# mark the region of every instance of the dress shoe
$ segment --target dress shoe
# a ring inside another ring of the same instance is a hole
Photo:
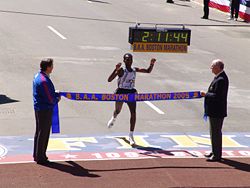
[[[47,165],[51,163],[50,161],[46,159],[47,160],[40,160],[36,161],[37,164],[42,165]]]
[[[174,3],[174,1],[172,0],[168,0],[165,2],[170,3]]]
[[[213,153],[211,152],[209,154],[205,154],[203,155],[207,158],[209,158],[213,156]]]
[[[204,16],[202,17],[200,18],[202,19],[208,19],[208,17]]]
[[[213,156],[205,160],[208,162],[220,162],[221,160],[221,158],[217,158]]]
[[[34,157],[34,160],[35,162],[40,161],[47,161],[48,159],[48,157],[46,156],[42,158],[40,158]]]

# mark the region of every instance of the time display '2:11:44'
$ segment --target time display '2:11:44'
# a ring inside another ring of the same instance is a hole
[[[188,32],[179,32],[181,31],[173,32],[174,31],[166,32],[162,32],[148,31],[144,31],[142,32],[138,32],[137,38],[136,36],[136,32],[135,35],[134,42],[148,42],[165,43],[189,43],[189,37]]]

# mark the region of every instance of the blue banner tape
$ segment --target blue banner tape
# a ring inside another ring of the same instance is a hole
[[[89,93],[84,93],[64,92],[60,92],[60,95],[65,97],[71,100],[82,101],[112,101],[131,102],[135,102],[135,101],[139,102],[146,101],[167,100],[172,100],[193,99],[197,99],[202,97],[200,93],[200,91],[192,91],[190,92],[183,92],[163,93],[152,93],[132,94],[109,94]],[[58,104],[56,104],[54,108],[52,123],[52,133],[60,133],[59,116]]]
[[[59,117],[59,113],[58,102],[54,107],[53,111],[52,122],[52,131],[53,135],[55,133],[60,133],[60,128]]]
[[[189,92],[184,92],[164,93],[152,93],[132,94],[108,94],[88,93],[82,93],[64,92],[60,92],[60,95],[72,100],[83,101],[114,101],[131,102],[135,102],[135,101],[139,102],[144,101],[165,100],[175,100],[188,99],[192,99],[201,98],[201,96],[200,91],[193,91]]]

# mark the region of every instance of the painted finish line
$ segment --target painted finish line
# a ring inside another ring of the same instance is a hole
[[[75,136],[63,135],[52,136],[49,141],[48,150],[47,154],[51,160],[96,160],[119,159],[132,159],[155,158],[177,158],[181,157],[186,158],[204,157],[202,156],[211,149],[209,135],[205,134],[197,134],[193,133],[189,134],[167,133],[139,133],[135,135],[136,145],[132,147],[128,143],[128,137],[124,134],[100,135],[91,136],[87,135],[82,136],[82,135]],[[33,161],[32,155],[33,147],[33,137],[0,137],[0,163],[12,163]],[[224,133],[223,138],[223,157],[250,157],[250,133]]]

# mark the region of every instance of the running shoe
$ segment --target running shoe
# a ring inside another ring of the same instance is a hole
[[[135,143],[134,137],[131,135],[129,137],[129,141],[130,145],[134,145]]]
[[[108,122],[107,126],[108,128],[112,128],[114,125],[116,118],[112,117]]]

